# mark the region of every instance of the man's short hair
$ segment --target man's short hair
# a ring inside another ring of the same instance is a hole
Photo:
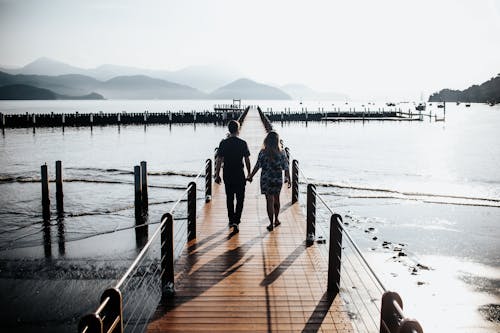
[[[238,121],[232,120],[228,123],[228,129],[231,134],[232,134],[236,133],[239,129],[240,126]]]

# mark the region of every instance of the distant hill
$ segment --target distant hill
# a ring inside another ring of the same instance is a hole
[[[36,87],[28,85],[19,84],[0,86],[0,100],[53,100],[60,99],[83,100],[99,100],[104,99],[103,96],[96,93],[91,93],[87,95],[81,96],[70,96],[57,94],[50,90]]]
[[[0,100],[53,100],[57,99],[57,95],[53,92],[47,89],[43,89],[27,85],[16,84],[14,85],[9,85],[0,87]]]
[[[258,83],[248,79],[239,79],[220,88],[209,94],[209,97],[215,99],[230,99],[234,98],[247,99],[261,99],[265,100],[269,99],[282,100],[288,100],[292,97],[279,89],[274,87]]]
[[[11,74],[37,75],[58,76],[70,74],[75,74],[87,76],[101,81],[105,81],[120,76],[134,76],[143,75],[176,83],[190,86],[205,92],[210,92],[224,84],[234,80],[243,75],[240,72],[220,66],[191,66],[175,71],[146,69],[127,66],[123,66],[108,64],[101,65],[95,68],[86,69],[77,67],[58,61],[44,57],[42,57],[20,68],[0,68],[0,71]]]
[[[63,95],[75,96],[86,95],[95,92],[108,98],[115,99],[196,99],[207,98],[205,94],[193,88],[159,79],[155,79],[145,76],[129,76],[117,77],[103,82],[87,76],[75,74],[71,74],[55,76],[37,75],[11,75],[0,71],[0,86],[18,84],[28,85],[44,89],[48,89],[58,94]]]
[[[346,94],[331,92],[324,92],[316,91],[307,86],[300,84],[288,84],[280,87],[283,91],[290,95],[293,98],[297,100],[335,100],[339,101],[348,100],[348,96]]]
[[[458,90],[444,89],[439,92],[432,94],[429,98],[429,102],[465,102],[488,103],[496,104],[500,102],[500,73],[497,76],[479,85],[474,85],[464,90]]]

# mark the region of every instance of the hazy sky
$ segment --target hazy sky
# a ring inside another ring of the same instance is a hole
[[[354,98],[387,99],[419,99],[421,92],[427,94],[444,87],[463,89],[474,83],[480,83],[500,73],[500,0],[350,0],[338,1],[244,0],[112,1],[96,1],[48,0],[44,1],[0,0],[0,65],[21,66],[44,56],[82,67],[93,67],[106,63],[148,68],[173,70],[192,65],[218,64],[231,67],[258,81],[277,84],[303,83],[317,90],[344,92]]]

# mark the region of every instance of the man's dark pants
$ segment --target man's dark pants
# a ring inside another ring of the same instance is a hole
[[[245,194],[245,189],[246,181],[244,176],[236,179],[228,179],[224,178],[225,189],[226,193],[226,200],[229,222],[229,224],[235,224],[239,225],[241,218],[242,213]],[[234,200],[236,197],[236,210],[234,204]]]

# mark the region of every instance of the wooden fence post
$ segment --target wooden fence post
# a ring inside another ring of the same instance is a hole
[[[47,165],[45,164],[41,166],[41,179],[42,199],[42,203],[43,219],[45,220],[49,220],[50,218],[50,208],[49,187],[49,182]]]
[[[212,193],[212,162],[211,158],[206,160],[205,177],[205,202],[207,203],[211,201]]]
[[[188,242],[196,238],[196,183],[191,181],[188,185],[187,204],[187,234]]]
[[[306,243],[311,245],[314,241],[315,237],[316,209],[316,189],[314,184],[308,184],[307,189],[307,215],[306,219],[307,223],[306,232]]]
[[[294,159],[292,163],[292,204],[298,201],[299,197],[299,163],[298,161]]]
[[[57,162],[56,160],[56,197],[57,209],[58,213],[62,213],[64,211],[63,198],[64,197],[63,192],[63,186],[62,167],[62,163],[59,159]]]
[[[162,216],[161,222],[165,225],[162,226],[161,233],[161,268],[162,274],[161,278],[162,282],[162,298],[169,297],[173,296],[175,294],[174,283],[174,255],[173,232],[173,222],[174,224],[173,216],[169,213],[167,213]]]
[[[141,175],[141,167],[139,166],[134,166],[134,189],[135,197],[134,195],[135,200],[134,201],[136,218],[141,215],[142,215],[141,209],[142,203],[142,196]]]
[[[142,209],[147,211],[148,209],[148,185],[147,176],[148,178],[147,171],[147,162],[145,161],[141,161],[140,163],[141,177],[141,181],[142,201],[141,199],[142,205]]]
[[[331,295],[338,295],[340,288],[341,259],[342,249],[342,231],[341,226],[342,220],[341,216],[337,214],[332,214],[330,222],[330,235],[328,271],[328,293]]]

